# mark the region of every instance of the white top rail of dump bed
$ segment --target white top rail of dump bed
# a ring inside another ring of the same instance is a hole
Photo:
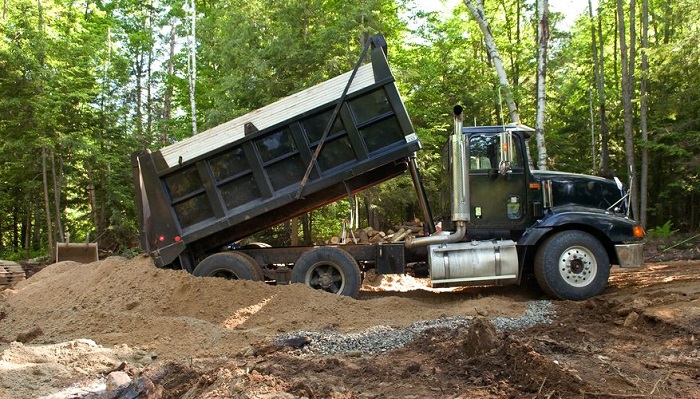
[[[299,115],[335,101],[342,95],[352,72],[347,72],[317,85],[279,100],[264,107],[202,132],[194,136],[158,150],[170,169],[180,163],[196,158],[218,148],[238,140],[245,136],[244,127],[249,122],[261,131],[289,119],[289,115]],[[348,91],[348,95],[359,91],[376,83],[371,63],[360,67]]]

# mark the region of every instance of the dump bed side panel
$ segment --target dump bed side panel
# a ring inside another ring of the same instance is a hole
[[[153,255],[159,267],[168,265],[185,251],[196,258],[213,249],[267,228],[398,175],[406,170],[406,160],[421,148],[398,92],[383,51],[379,48],[372,50],[372,63],[360,67],[317,158],[313,156],[350,76],[349,72],[181,142],[152,153],[147,151],[133,155],[143,250]],[[309,164],[311,172],[301,191],[302,181]]]

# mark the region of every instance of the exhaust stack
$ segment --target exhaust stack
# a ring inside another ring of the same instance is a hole
[[[410,248],[439,244],[452,243],[461,241],[466,234],[466,226],[470,219],[469,185],[468,170],[469,149],[467,140],[462,132],[462,114],[463,108],[459,105],[455,105],[454,110],[453,133],[450,137],[450,161],[452,185],[452,219],[456,226],[456,230],[449,235],[437,233],[427,237],[421,237],[405,242],[405,247]]]
[[[467,140],[462,132],[463,122],[462,115],[463,108],[457,104],[454,108],[454,131],[450,138],[451,154],[452,203],[452,220],[455,222],[469,222],[470,218],[469,185],[468,170],[469,149]]]

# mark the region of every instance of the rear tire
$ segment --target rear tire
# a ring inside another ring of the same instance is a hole
[[[593,236],[581,231],[571,230],[557,233],[546,240],[542,245],[535,256],[534,269],[537,282],[544,291],[551,296],[567,300],[583,300],[599,294],[605,289],[610,272],[610,262],[606,251],[602,244]]]
[[[234,252],[215,253],[201,261],[193,271],[193,275],[198,276],[221,277],[228,279],[236,279],[258,281],[264,281],[264,276],[262,270],[252,257],[242,253]]]
[[[333,247],[317,247],[302,254],[295,264],[292,270],[292,282],[306,284],[312,288],[321,290],[338,295],[358,297],[361,283],[361,273],[357,263],[353,257],[344,250]]]

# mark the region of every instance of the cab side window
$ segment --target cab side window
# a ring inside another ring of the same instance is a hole
[[[498,136],[490,136],[479,135],[470,137],[470,170],[490,170],[498,167]]]
[[[500,139],[498,135],[475,135],[470,138],[470,170],[484,170],[499,169],[500,160]],[[523,158],[520,152],[521,145],[515,144],[515,152],[511,167],[514,168],[523,168]],[[513,139],[520,140],[517,136]]]

